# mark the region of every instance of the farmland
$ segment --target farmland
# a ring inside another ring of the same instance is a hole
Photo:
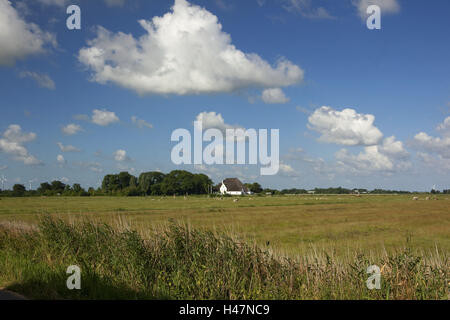
[[[419,201],[412,201],[412,195],[374,195],[359,197],[348,195],[250,197],[242,197],[235,203],[231,197],[217,198],[209,198],[205,196],[179,197],[47,197],[3,198],[0,202],[0,222],[22,222],[32,224],[43,214],[49,214],[73,221],[87,219],[111,224],[124,223],[139,231],[145,231],[166,223],[170,220],[181,221],[195,227],[214,229],[233,233],[260,244],[270,243],[271,248],[284,251],[290,254],[301,254],[313,247],[323,249],[332,249],[341,253],[354,249],[373,250],[402,247],[410,240],[414,249],[432,250],[436,247],[450,251],[450,196],[439,195],[436,200],[426,201],[423,195]]]
[[[146,288],[138,279],[151,277],[148,272],[136,273],[134,280],[121,278],[107,281],[129,285],[127,293],[108,292],[103,295],[88,293],[84,296],[68,296],[74,298],[218,298],[223,299],[258,298],[367,299],[401,299],[405,298],[438,299],[446,297],[450,243],[450,198],[445,195],[438,195],[435,200],[425,200],[426,195],[417,195],[420,199],[414,202],[411,195],[368,195],[360,197],[349,195],[284,195],[286,196],[209,197],[205,196],[179,197],[43,197],[1,198],[0,203],[0,234],[5,230],[31,230],[43,220],[51,220],[42,229],[44,235],[32,234],[33,241],[11,240],[15,232],[7,231],[3,242],[11,244],[0,248],[0,263],[6,272],[0,278],[0,286],[7,286],[29,296],[38,298],[65,297],[66,291],[50,286],[47,292],[33,290],[37,280],[33,278],[31,284],[23,284],[24,274],[16,270],[30,270],[29,259],[36,259],[40,266],[36,274],[49,270],[58,272],[48,276],[65,278],[63,265],[84,256],[80,252],[86,249],[87,261],[103,258],[99,266],[105,267],[112,255],[125,266],[129,257],[118,249],[129,235],[119,233],[128,230],[136,230],[139,237],[154,244],[136,251],[140,253],[150,249],[146,261],[155,254],[159,257],[149,270],[159,269],[157,292],[164,292],[163,296],[157,294],[154,287]],[[386,286],[380,293],[368,292],[362,279],[366,279],[365,270],[370,264],[387,265]],[[295,267],[273,267],[287,258],[300,264]],[[242,261],[242,253],[259,262],[257,270],[246,265],[249,260]],[[200,278],[207,277],[203,286],[190,283],[193,271]],[[223,268],[232,275],[233,283],[221,278],[217,273],[225,272]],[[98,239],[112,232],[101,244],[90,243],[93,238]],[[68,253],[78,240],[81,246],[72,256]],[[170,247],[188,240],[190,248]],[[97,230],[89,225],[101,227],[105,223],[113,229]],[[171,267],[161,263],[161,256],[173,254],[166,258]],[[102,270],[94,272],[109,278],[109,271]],[[267,279],[267,271],[282,268]],[[222,266],[223,254],[231,265]],[[199,270],[198,259],[206,259]],[[56,251],[48,249],[56,245],[62,247]],[[256,273],[248,274],[248,284],[244,275],[251,270]],[[398,280],[402,271],[405,275],[404,281]],[[84,268],[94,268],[90,262]],[[108,247],[109,238],[114,248]],[[340,291],[334,289],[337,285],[339,281]],[[248,244],[243,249],[239,243]],[[23,250],[24,256],[16,255]],[[298,275],[294,282],[292,274]],[[175,271],[173,279],[169,274]],[[311,282],[311,277],[318,277]]]

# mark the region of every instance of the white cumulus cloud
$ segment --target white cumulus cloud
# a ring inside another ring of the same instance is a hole
[[[119,119],[114,112],[108,111],[105,109],[100,110],[98,109],[94,109],[93,112],[92,118],[92,122],[98,125],[103,126],[107,126],[111,124],[119,121]]]
[[[335,155],[338,165],[343,166],[353,172],[362,172],[387,171],[400,171],[410,169],[412,165],[408,159],[410,154],[405,150],[401,141],[395,140],[395,136],[390,137],[386,138],[378,145],[366,146],[363,151],[356,155],[349,153],[347,149],[340,149]]]
[[[424,132],[419,132],[421,133],[416,134],[413,140],[413,146],[419,149],[422,149],[432,153],[436,153],[445,158],[450,159],[450,137],[435,137],[431,136]]]
[[[321,134],[319,140],[325,142],[351,146],[360,145],[370,146],[371,145],[377,145],[381,140],[383,136],[381,132],[374,124],[375,117],[370,114],[360,114],[352,109],[345,109],[341,111],[334,110],[330,107],[324,106],[317,109],[308,119],[309,123],[307,127]]]
[[[74,124],[73,123],[65,126],[61,129],[64,134],[69,135],[74,135],[78,133],[79,132],[83,131],[82,127],[80,125]]]
[[[0,0],[0,66],[13,66],[17,60],[22,59],[28,56],[45,52],[48,45],[56,47],[56,39],[54,35],[50,33],[42,31],[37,24],[26,22],[18,13],[8,0]]]
[[[232,129],[243,128],[239,126],[227,124],[224,119],[220,113],[212,112],[206,112],[206,111],[198,114],[196,118],[196,121],[201,121],[203,130],[207,130],[208,129],[213,128],[217,129],[221,131],[225,134],[226,129]]]
[[[119,149],[113,153],[114,159],[116,161],[120,162],[127,161],[131,160],[127,155],[126,151],[121,149]]]
[[[88,41],[88,45],[79,51],[79,61],[88,67],[92,72],[92,80],[101,83],[111,82],[141,94],[176,94],[180,95],[225,92],[230,92],[249,87],[279,87],[292,85],[303,80],[303,69],[285,59],[281,59],[273,66],[254,53],[243,53],[232,44],[230,35],[224,32],[216,16],[202,7],[191,4],[185,0],[175,0],[172,10],[161,17],[155,17],[150,20],[138,20],[145,33],[138,38],[122,32],[114,33],[98,26],[96,38]]]
[[[290,98],[287,98],[281,88],[270,88],[264,90],[261,97],[264,103],[271,104],[283,104],[288,102]]]
[[[66,161],[63,155],[57,155],[57,160],[58,164],[62,165],[66,163]]]
[[[42,164],[42,162],[29,153],[27,149],[22,144],[32,141],[36,138],[36,133],[24,133],[19,125],[13,124],[8,127],[0,139],[0,152],[3,152],[12,156],[14,160],[22,162],[26,165],[35,165]]]

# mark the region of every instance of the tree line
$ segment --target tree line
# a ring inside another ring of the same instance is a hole
[[[21,184],[15,184],[11,190],[0,190],[0,196],[92,196],[147,196],[170,195],[198,195],[219,192],[220,184],[214,185],[211,179],[204,174],[196,174],[183,170],[173,170],[167,174],[157,171],[146,172],[142,173],[137,177],[125,171],[117,174],[109,174],[105,175],[102,181],[101,187],[97,188],[90,187],[86,190],[77,183],[70,185],[57,180],[50,182],[44,182],[35,190],[26,190],[25,186]],[[362,189],[349,189],[340,187],[334,188],[316,188],[312,190],[300,189],[295,188],[279,190],[275,189],[263,188],[258,182],[244,184],[253,194],[280,194],[284,195],[289,194],[307,194],[312,192],[315,194],[351,194],[357,192],[364,194],[405,194],[412,193],[408,191],[377,189],[372,190]],[[441,192],[450,195],[450,189]],[[432,190],[431,193],[441,193],[437,190]]]
[[[137,177],[127,172],[121,172],[118,174],[108,174],[103,178],[101,187],[95,189],[91,187],[87,189],[82,188],[80,184],[69,185],[57,180],[50,182],[41,183],[39,187],[35,190],[26,190],[25,186],[21,184],[15,184],[11,190],[0,190],[0,196],[100,196],[105,195],[126,196],[165,195],[206,194],[212,190],[213,183],[209,177],[203,174],[195,174],[182,170],[174,170],[167,174],[155,171],[142,173]]]

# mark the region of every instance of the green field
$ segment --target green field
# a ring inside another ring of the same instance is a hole
[[[427,195],[418,195],[419,201],[412,200],[413,195],[368,195],[360,197],[349,195],[287,195],[281,196],[225,198],[203,196],[179,197],[45,197],[0,198],[0,285],[34,298],[116,299],[332,299],[446,299],[448,295],[450,236],[450,197],[443,194],[426,201]],[[85,291],[75,293],[65,288],[65,268],[74,262],[84,270]],[[366,268],[373,263],[382,267],[383,281],[382,290],[369,291],[365,286]]]
[[[260,244],[270,244],[271,248],[291,254],[301,254],[313,248],[322,249],[332,249],[339,253],[343,253],[357,249],[374,250],[404,247],[408,240],[414,249],[433,250],[437,248],[450,251],[450,196],[442,195],[435,200],[425,200],[425,195],[419,197],[420,201],[413,201],[411,195],[370,195],[359,197],[348,195],[306,195],[300,196],[242,197],[235,203],[231,197],[218,198],[194,197],[50,197],[4,198],[0,199],[0,222],[24,222],[28,224],[34,224],[40,215],[45,214],[55,215],[72,221],[87,218],[111,224],[126,224],[141,232],[145,232],[172,219],[185,222],[194,227],[210,228],[233,233]]]

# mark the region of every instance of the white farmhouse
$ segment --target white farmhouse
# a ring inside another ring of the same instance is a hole
[[[249,194],[249,190],[248,189],[239,179],[235,178],[227,178],[222,181],[220,188],[220,194],[238,195]]]

